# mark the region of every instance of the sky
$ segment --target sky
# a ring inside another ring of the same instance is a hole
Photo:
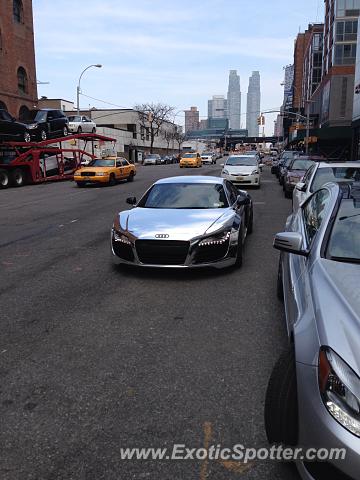
[[[104,67],[89,69],[81,79],[81,107],[111,108],[116,106],[130,108],[137,104],[149,102],[169,104],[175,108],[175,122],[184,124],[184,110],[196,105],[200,111],[200,118],[207,117],[207,100],[214,95],[227,95],[229,69],[236,69],[240,77],[242,97],[242,127],[246,127],[246,96],[249,77],[254,70],[259,70],[261,77],[261,110],[278,109],[283,100],[283,66],[293,62],[293,47],[295,36],[312,22],[322,22],[324,17],[323,0],[303,0],[299,2],[284,0],[181,0],[137,0],[133,2],[117,0],[33,0],[37,73],[37,81],[50,83],[38,86],[39,97],[60,98],[76,102],[76,88],[80,74],[87,65],[99,63]],[[276,114],[266,116],[266,133],[272,134]]]

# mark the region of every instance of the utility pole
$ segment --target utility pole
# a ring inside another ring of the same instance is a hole
[[[308,155],[309,149],[309,139],[310,121],[310,116],[309,101],[306,101],[307,108],[306,125],[306,146],[305,144],[306,151],[305,149],[306,155]]]

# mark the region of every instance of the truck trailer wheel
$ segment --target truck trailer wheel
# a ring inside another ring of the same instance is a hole
[[[9,180],[9,176],[7,171],[1,169],[0,172],[0,188],[3,189],[8,188],[10,182]]]
[[[20,187],[24,185],[25,185],[26,181],[25,173],[22,169],[18,168],[11,172],[11,184],[16,187]]]

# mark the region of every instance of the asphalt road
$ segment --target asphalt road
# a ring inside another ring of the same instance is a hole
[[[175,443],[192,448],[219,443],[226,448],[240,443],[248,447],[267,446],[264,429],[263,412],[266,385],[273,365],[286,343],[282,306],[276,298],[276,274],[278,255],[272,248],[273,234],[282,230],[291,206],[266,166],[261,189],[252,191],[255,206],[254,233],[247,240],[243,268],[227,271],[160,271],[114,267],[109,250],[110,226],[116,211],[127,208],[125,197],[132,195],[139,196],[156,178],[182,174],[197,175],[199,170],[180,170],[178,165],[139,167],[135,181],[111,187],[77,188],[73,182],[54,183],[0,191],[0,411],[0,479],[5,480],[124,480],[134,479],[209,480],[255,479],[290,480],[298,478],[291,467],[272,462],[255,462],[246,470],[238,463],[194,460],[162,461],[120,460],[120,447],[171,447]],[[203,174],[219,174],[220,166],[206,166],[199,171]]]

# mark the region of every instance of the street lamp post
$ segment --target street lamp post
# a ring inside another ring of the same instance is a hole
[[[77,113],[79,116],[80,112],[80,85],[81,79],[86,70],[87,70],[92,67],[100,68],[103,66],[100,64],[93,64],[91,65],[90,65],[83,70],[79,78],[78,84],[77,87]]]

